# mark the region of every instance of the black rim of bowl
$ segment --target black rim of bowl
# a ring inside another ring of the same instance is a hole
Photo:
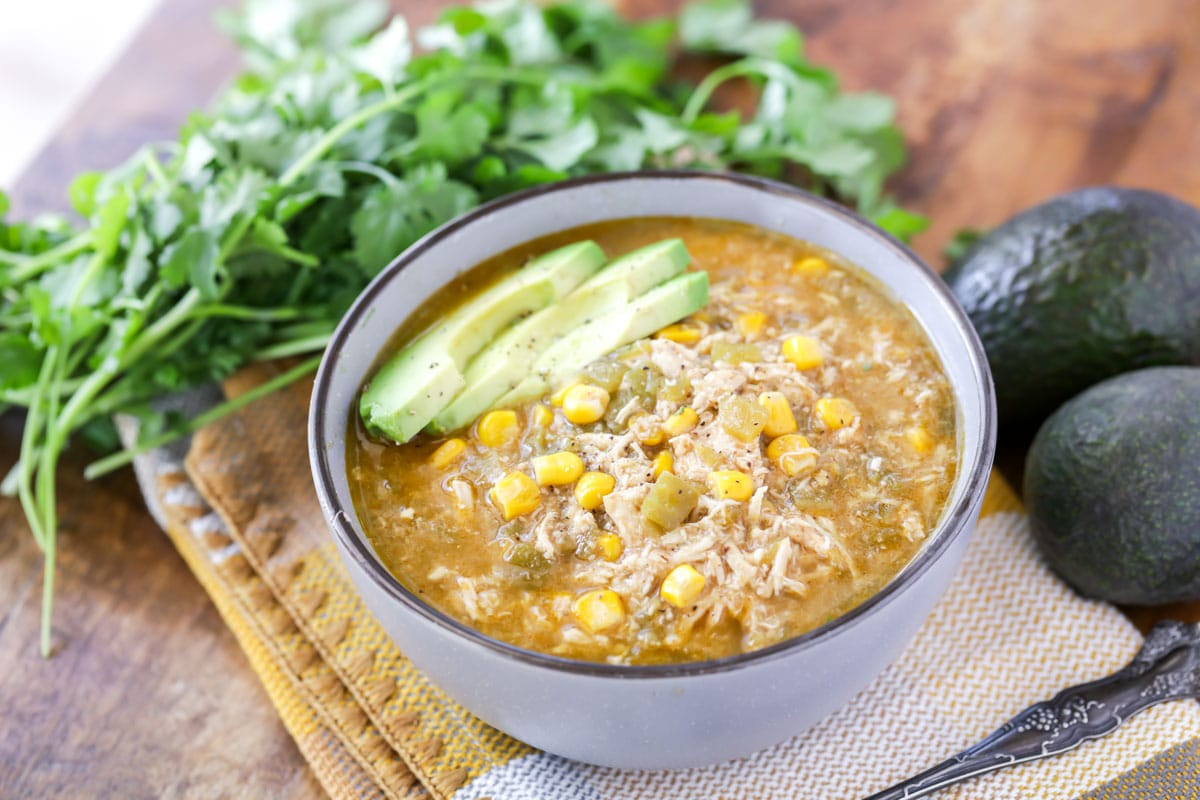
[[[613,678],[666,678],[710,674],[744,667],[808,648],[864,619],[920,577],[965,530],[977,497],[981,503],[994,455],[996,429],[994,389],[984,350],[967,316],[940,277],[903,243],[843,206],[784,183],[741,174],[692,170],[648,170],[585,176],[538,186],[492,200],[432,231],[395,258],[357,298],[333,334],[315,379],[309,425],[309,446],[316,465],[316,487],[335,536],[376,585],[405,608],[444,629],[509,658],[560,671]],[[492,638],[424,602],[404,586],[380,562],[349,522],[354,509],[345,509],[336,501],[335,480],[327,457],[325,420],[327,400],[342,346],[384,286],[418,256],[453,233],[498,210],[543,195],[588,185],[619,182],[635,178],[648,179],[723,181],[819,206],[893,250],[904,261],[924,275],[932,290],[948,302],[958,332],[968,343],[983,399],[984,412],[977,460],[970,467],[959,502],[943,516],[928,542],[908,564],[879,591],[849,611],[805,633],[764,648],[717,659],[657,665],[619,665],[578,660],[541,653]]]

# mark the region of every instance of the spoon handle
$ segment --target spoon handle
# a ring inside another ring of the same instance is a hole
[[[952,784],[1008,766],[1056,755],[1113,732],[1129,717],[1150,706],[1170,700],[1200,696],[1200,625],[1164,620],[1151,630],[1138,653],[1126,667],[1108,677],[1064,689],[1051,699],[1027,707],[982,741],[932,768],[867,798],[865,800],[909,800],[922,797]]]

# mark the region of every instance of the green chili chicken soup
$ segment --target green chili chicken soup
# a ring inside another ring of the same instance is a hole
[[[547,654],[620,664],[672,663],[726,657],[780,642],[834,619],[880,590],[917,552],[942,515],[957,467],[956,404],[937,356],[913,316],[868,275],[828,251],[750,226],[703,219],[645,218],[602,223],[556,234],[494,257],[441,291],[400,328],[363,393],[346,458],[356,511],[381,560],[404,586],[432,605],[491,637]]]

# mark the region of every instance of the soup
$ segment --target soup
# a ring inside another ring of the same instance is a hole
[[[915,318],[870,276],[826,250],[751,226],[704,219],[650,218],[607,222],[546,237],[492,258],[442,290],[400,329],[387,351],[392,353],[533,256],[588,238],[613,257],[672,236],[683,240],[695,269],[708,274],[709,303],[690,316],[598,359],[538,398],[486,412],[465,429],[438,436],[423,433],[401,446],[371,436],[357,417],[346,447],[355,511],[380,558],[397,579],[426,602],[487,635],[518,646],[564,657],[622,664],[674,663],[734,656],[797,636],[843,614],[881,589],[910,561],[941,518],[957,467],[956,404],[937,357]]]

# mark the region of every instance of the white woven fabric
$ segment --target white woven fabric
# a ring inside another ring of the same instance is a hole
[[[902,657],[847,706],[804,734],[749,758],[706,768],[675,772],[629,772],[583,765],[540,753],[518,759],[480,775],[455,795],[456,800],[697,800],[759,800],[765,798],[848,800],[867,796],[924,769],[982,738],[1024,707],[1070,685],[1101,677],[1122,667],[1140,647],[1141,634],[1113,607],[1079,598],[1046,568],[1035,551],[1023,513],[1004,511],[982,518],[955,582]],[[1179,701],[1144,711],[1111,736],[1055,758],[1004,770],[943,791],[937,800],[1069,800],[1112,779],[1166,748],[1200,735],[1200,703]]]

